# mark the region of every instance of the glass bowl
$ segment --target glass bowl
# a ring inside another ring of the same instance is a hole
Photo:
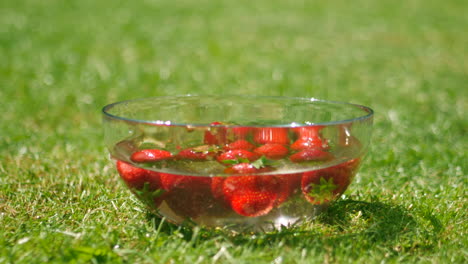
[[[359,166],[368,146],[372,127],[373,110],[362,105],[305,98],[246,96],[188,96],[180,96],[148,98],[119,102],[103,107],[103,121],[106,143],[121,179],[129,188],[150,210],[176,224],[190,223],[207,227],[220,227],[235,230],[262,230],[294,225],[315,216],[348,188]]]

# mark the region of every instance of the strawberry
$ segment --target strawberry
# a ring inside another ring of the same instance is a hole
[[[319,138],[311,138],[307,139],[299,139],[294,142],[290,147],[293,151],[294,150],[298,151],[310,148],[319,148],[326,149],[328,146],[329,145],[325,143]]]
[[[330,159],[334,156],[330,153],[322,150],[318,148],[308,148],[294,154],[289,157],[292,162],[316,161],[325,161]]]
[[[211,191],[214,198],[218,201],[225,207],[229,207],[229,202],[225,197],[223,191],[223,187],[226,177],[212,177],[211,182]]]
[[[229,150],[242,149],[251,151],[251,150],[255,148],[255,146],[251,143],[246,140],[242,139],[240,139],[228,144],[225,146],[224,147],[225,150]]]
[[[292,128],[292,129],[297,135],[299,139],[315,138],[319,138],[320,136],[320,130],[323,129],[323,126],[306,126],[302,127],[298,127]]]
[[[143,189],[145,183],[149,183],[150,186],[153,190],[161,188],[161,184],[159,176],[159,173],[152,171],[133,166],[128,163],[118,160],[116,163],[117,169],[121,177],[127,185],[128,187],[133,188],[139,190]]]
[[[341,167],[346,171],[352,174],[353,175],[355,174],[360,164],[361,160],[360,158],[356,158],[354,159],[353,159],[341,164]]]
[[[204,139],[204,143],[210,145],[224,145],[226,142],[226,128],[224,127],[220,127],[220,125],[224,125],[224,123],[218,122],[213,122],[210,124],[210,128],[206,131],[205,130]]]
[[[251,163],[244,162],[236,163],[241,161],[235,159],[232,166],[225,168],[224,172],[228,174],[251,174],[267,172],[274,170],[274,168],[270,166],[269,162],[264,158],[266,157],[262,157]],[[222,177],[214,177],[212,181],[212,191],[214,196],[218,199],[223,201],[223,204],[229,206],[230,202],[224,195],[223,190],[223,185],[226,178]],[[228,161],[232,161],[234,160],[225,160]]]
[[[292,130],[297,134],[298,138],[290,147],[294,150],[301,150],[309,148],[317,148],[328,149],[328,144],[327,140],[323,140],[320,135],[320,130],[324,127],[320,126],[315,126],[311,127],[297,127]]]
[[[295,174],[284,174],[276,176],[279,177],[283,183],[284,184],[283,191],[279,193],[277,200],[275,203],[275,207],[279,206],[280,205],[287,200],[287,199],[291,194],[295,192],[296,189],[299,189],[300,184],[301,186],[302,173],[297,173]]]
[[[224,184],[224,181],[228,178],[226,177],[212,177],[211,180],[211,194],[212,194],[214,198],[222,208],[227,209],[227,208],[231,209],[230,201],[229,200],[224,194],[223,188]]]
[[[153,171],[147,170],[133,166],[128,163],[118,160],[116,163],[117,169],[121,177],[129,188],[136,194],[147,202],[153,201],[154,203],[150,206],[159,206],[163,199],[165,194],[157,191],[162,191],[162,185],[159,173]]]
[[[277,160],[282,158],[286,156],[289,152],[288,148],[281,144],[273,143],[268,143],[266,144],[261,146],[255,149],[254,152],[260,155],[262,155],[269,159]]]
[[[257,128],[254,132],[254,141],[259,144],[275,143],[280,144],[286,145],[289,144],[288,130],[285,128]]]
[[[177,156],[180,159],[199,160],[207,160],[209,156],[208,155],[208,154],[209,153],[196,151],[191,148],[187,149],[186,149],[179,152]]]
[[[254,217],[264,215],[270,212],[274,206],[280,193],[284,190],[284,186],[279,178],[274,176],[232,176],[225,179],[223,185],[223,193],[226,201],[228,201],[232,209],[237,213],[244,216]]]
[[[177,154],[177,158],[179,159],[198,160],[198,161],[207,160],[213,159],[217,154],[218,149],[214,146],[207,145],[203,145],[201,146],[195,147],[182,150]]]
[[[237,213],[241,215],[251,217],[255,217],[267,214],[273,209],[275,200],[271,200],[276,196],[273,192],[257,192],[248,190],[241,195],[237,195],[232,198],[230,203],[233,210]]]
[[[238,139],[244,139],[248,138],[250,134],[251,134],[253,129],[250,127],[233,127],[228,129],[228,135],[233,138]]]
[[[195,218],[205,213],[207,209],[213,206],[216,201],[215,201],[211,191],[211,177],[192,176],[188,176],[169,174],[161,173],[161,182],[164,189],[168,191],[165,200],[169,207],[179,216],[184,217]]]
[[[243,149],[237,149],[235,150],[230,150],[219,155],[217,158],[218,161],[224,164],[228,164],[228,162],[226,161],[235,160],[233,161],[240,160],[244,160],[253,161],[261,157],[257,154]]]
[[[157,161],[169,159],[173,157],[173,155],[168,151],[157,149],[144,149],[133,153],[130,158],[133,162],[142,163],[155,162]]]
[[[329,202],[343,193],[349,185],[357,167],[359,164],[359,159],[355,159],[350,161],[327,168],[304,173],[302,178],[301,185],[302,192],[308,201],[314,204],[319,204]]]
[[[197,185],[202,185],[207,183],[211,183],[211,178],[207,177],[197,176],[192,176],[180,175],[165,173],[160,173],[161,183],[162,187],[166,190],[171,191],[174,189],[180,188],[184,188],[187,186],[192,184]]]

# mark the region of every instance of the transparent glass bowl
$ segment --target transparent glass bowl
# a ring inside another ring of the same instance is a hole
[[[209,227],[221,227],[236,230],[251,230],[276,228],[293,225],[313,217],[348,188],[368,147],[372,127],[373,111],[367,107],[353,104],[304,98],[245,96],[188,96],[180,96],[147,98],[114,103],[103,108],[105,141],[121,178],[134,194],[154,212],[177,224],[189,223]]]

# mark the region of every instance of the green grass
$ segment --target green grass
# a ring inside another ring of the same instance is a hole
[[[164,1],[114,1],[2,0],[0,4],[0,182],[0,263],[401,263],[466,263],[468,259],[467,157],[468,39],[468,4],[464,1],[392,1],[388,0],[328,1],[243,1]],[[218,230],[178,227],[147,213],[120,183],[102,142],[100,108],[107,103],[134,98],[188,93],[205,94],[246,94],[300,96],[353,102],[371,106],[376,112],[372,148],[352,187],[324,214],[306,226],[275,232],[235,235]]]

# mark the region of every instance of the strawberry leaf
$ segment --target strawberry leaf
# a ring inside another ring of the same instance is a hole
[[[245,158],[239,158],[237,159],[239,163],[249,163],[250,162],[249,159]]]
[[[203,145],[199,146],[191,148],[191,150],[195,153],[203,153],[218,152],[219,150],[219,146],[213,145]]]
[[[320,183],[318,184],[310,184],[311,189],[308,193],[308,195],[320,202],[323,202],[332,199],[334,195],[333,191],[334,191],[339,187],[333,183],[333,178],[328,179],[328,180],[323,177],[320,178]]]
[[[249,163],[249,160],[245,158],[239,158],[237,159],[233,159],[223,160],[221,161],[225,164],[229,164],[233,165],[243,163]]]
[[[145,182],[143,187],[144,188],[140,190],[134,189],[135,194],[145,200],[151,200],[160,196],[165,192],[163,189],[157,189],[153,191],[150,189],[150,185],[149,182]]]
[[[219,152],[220,148],[219,146],[215,145],[210,145],[209,149],[208,147],[208,152]]]
[[[237,159],[231,159],[227,160],[222,160],[222,163],[227,164],[229,164],[234,165],[239,163]]]
[[[258,159],[251,163],[251,165],[255,167],[256,169],[260,169],[266,167],[274,166],[275,165],[275,161],[267,159],[265,156],[262,156],[262,157]]]

